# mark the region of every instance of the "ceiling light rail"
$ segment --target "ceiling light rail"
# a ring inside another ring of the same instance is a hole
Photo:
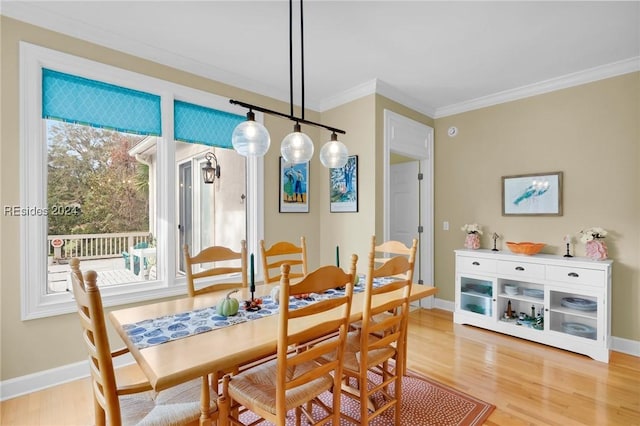
[[[250,112],[253,110],[257,111],[271,115],[277,116],[288,119],[292,121],[307,125],[309,125],[323,128],[330,131],[334,133],[342,134],[346,134],[346,131],[302,118],[272,110],[240,101],[231,99],[229,102],[234,105],[236,105],[247,108]]]
[[[289,0],[289,66],[290,88],[290,115],[266,108],[236,100],[231,99],[229,103],[249,109],[247,116],[247,121],[239,124],[234,130],[232,136],[232,142],[234,149],[242,156],[264,156],[270,147],[270,136],[267,129],[262,124],[255,121],[254,110],[264,113],[288,119],[295,123],[293,131],[284,138],[281,144],[281,155],[286,162],[296,164],[309,162],[313,155],[314,146],[309,136],[301,132],[300,123],[323,128],[332,132],[331,138],[322,148],[320,152],[320,161],[326,168],[339,168],[344,166],[348,159],[348,151],[345,145],[338,139],[337,134],[347,134],[344,130],[304,119],[304,49],[303,26],[303,1],[300,0],[301,91],[302,98],[301,109],[301,117],[294,116],[293,86],[293,1]]]

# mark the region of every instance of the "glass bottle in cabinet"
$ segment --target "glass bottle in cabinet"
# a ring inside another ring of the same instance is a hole
[[[460,309],[466,311],[490,317],[493,315],[493,281],[461,276],[460,278]]]

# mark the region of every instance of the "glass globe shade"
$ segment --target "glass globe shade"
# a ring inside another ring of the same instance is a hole
[[[283,140],[281,146],[281,155],[286,162],[295,164],[308,162],[312,158],[314,151],[314,146],[312,140],[305,134],[299,131],[299,125],[297,125],[293,132],[287,135]]]
[[[264,156],[270,147],[270,136],[266,128],[260,123],[253,120],[248,120],[237,125],[232,134],[232,144],[234,149],[242,156]]]
[[[348,149],[342,142],[332,137],[332,140],[324,144],[320,152],[320,160],[323,165],[328,168],[340,168],[346,165],[348,158]]]

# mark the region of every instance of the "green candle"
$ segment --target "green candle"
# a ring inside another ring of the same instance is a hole
[[[255,286],[254,267],[254,255],[253,252],[250,256],[250,290],[252,294],[252,298],[253,298],[253,294],[255,291]]]
[[[338,267],[340,266],[339,253],[339,246],[336,246],[336,266]]]

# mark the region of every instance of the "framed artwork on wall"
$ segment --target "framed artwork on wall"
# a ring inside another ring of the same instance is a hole
[[[330,183],[330,212],[358,212],[358,155],[353,155],[348,157],[346,165],[340,168],[333,168],[329,169]]]
[[[279,162],[280,166],[279,181],[279,211],[282,213],[309,213],[309,162],[298,164],[287,163],[281,156]]]
[[[563,172],[551,172],[549,173],[525,174],[521,175],[505,176],[502,177],[502,216],[562,216],[562,184]]]

